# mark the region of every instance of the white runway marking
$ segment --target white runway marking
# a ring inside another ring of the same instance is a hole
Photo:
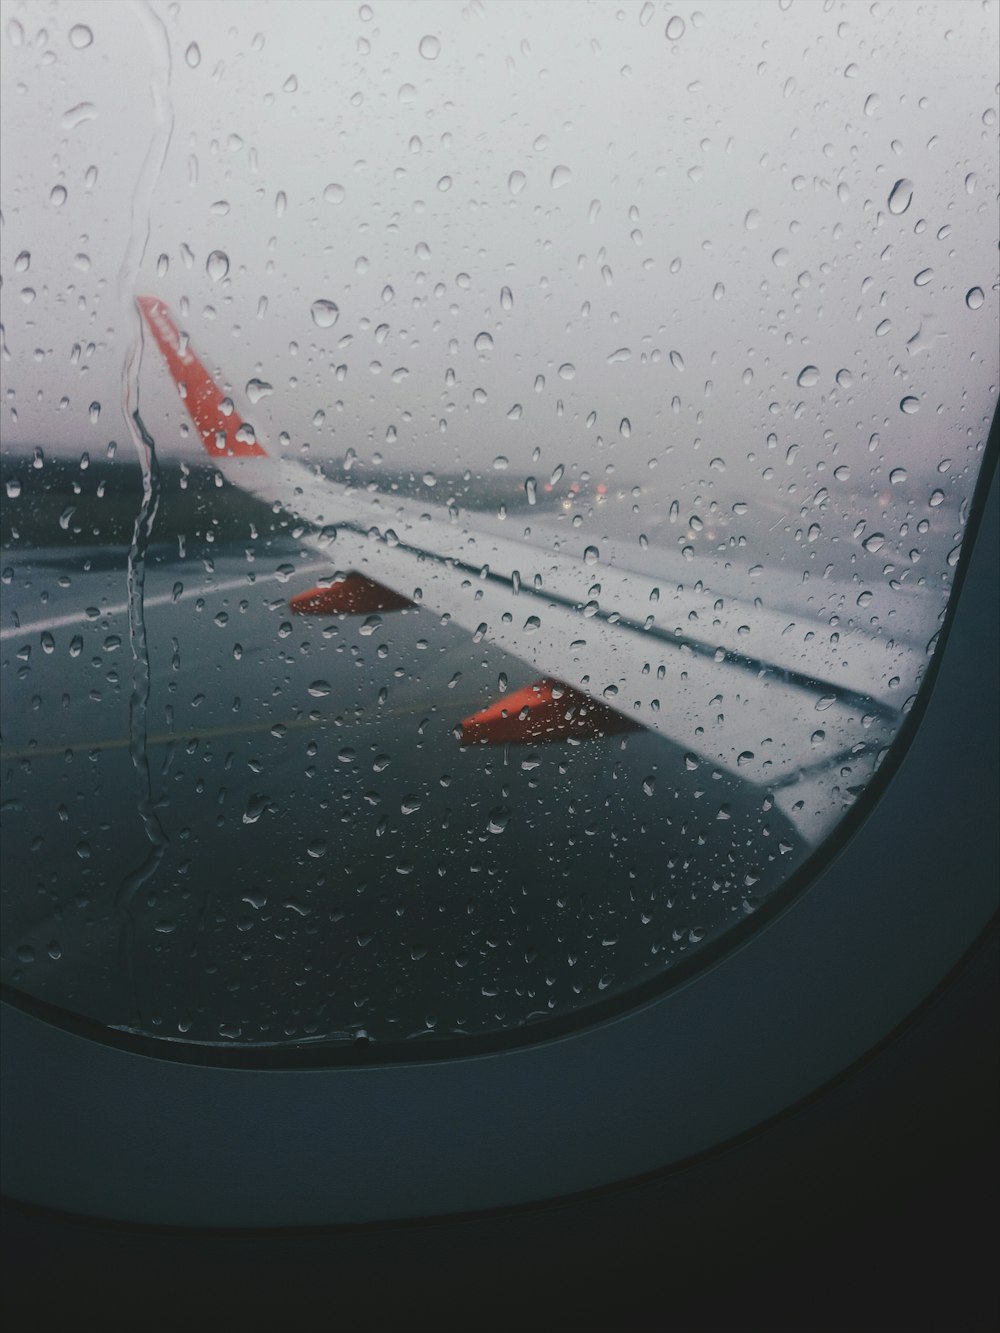
[[[219,593],[241,589],[251,589],[259,587],[263,584],[287,578],[275,572],[263,575],[258,575],[252,584],[245,575],[238,579],[229,579],[207,585],[200,584],[193,587],[187,587],[175,598],[172,591],[145,598],[144,605],[146,609],[201,596],[206,597]],[[0,629],[0,642],[85,623],[94,623],[83,610],[23,624]],[[99,619],[128,613],[128,601],[100,609]],[[296,567],[295,575],[308,575],[330,566],[317,563]]]

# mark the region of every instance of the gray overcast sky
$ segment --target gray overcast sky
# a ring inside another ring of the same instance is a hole
[[[129,448],[121,403],[122,362],[138,325],[126,304],[132,291],[161,294],[244,403],[252,377],[274,386],[247,414],[263,440],[274,443],[282,429],[321,458],[357,454],[421,468],[482,468],[502,454],[518,474],[573,464],[690,499],[708,484],[726,504],[762,488],[763,468],[779,463],[806,488],[839,464],[869,472],[874,431],[878,464],[926,471],[982,440],[996,382],[996,3],[635,3],[205,3],[56,3],[4,5],[3,227],[5,447],[100,453],[112,436]],[[194,456],[163,368],[148,350],[142,372],[143,414],[166,454]],[[169,98],[171,143],[151,189],[135,188],[155,133],[152,85]],[[309,313],[318,298],[339,306],[337,324],[320,329]],[[887,203],[896,180],[912,181],[912,203],[897,215]],[[815,384],[796,383],[806,365],[819,369]],[[141,267],[134,238],[150,227]],[[914,416],[898,410],[908,394],[920,405]]]

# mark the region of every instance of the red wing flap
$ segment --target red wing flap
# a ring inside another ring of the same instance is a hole
[[[544,743],[603,736],[640,729],[639,725],[591,697],[554,679],[543,678],[464,720],[461,724],[461,744]]]
[[[327,587],[317,587],[296,595],[289,602],[290,609],[296,614],[317,615],[345,614],[350,615],[365,614],[403,609],[415,605],[410,599],[371,579],[355,572],[350,572],[342,579]]]
[[[168,307],[156,298],[138,296],[137,304],[166,362],[170,374],[178,389],[207,452],[213,458],[230,457],[266,456],[266,451],[252,436],[252,432],[230,406],[228,412],[223,408],[227,401],[210,374],[180,334],[171,317]]]

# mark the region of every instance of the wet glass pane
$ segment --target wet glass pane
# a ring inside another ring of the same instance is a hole
[[[635,4],[29,4],[7,7],[3,37],[3,978],[15,991],[108,1026],[200,1043],[429,1042],[535,1031],[679,974],[756,914],[838,827],[883,761],[924,678],[947,604],[996,392],[996,5]]]

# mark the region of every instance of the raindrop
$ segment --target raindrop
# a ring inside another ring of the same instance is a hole
[[[96,107],[90,102],[82,102],[68,109],[63,115],[61,121],[62,128],[71,130],[86,122],[96,119],[98,114]]]
[[[746,214],[744,220],[744,226],[747,231],[755,230],[759,227],[761,220],[761,213],[756,209],[750,209]]]
[[[315,325],[320,328],[326,329],[335,325],[339,318],[339,307],[332,301],[321,299],[314,302],[311,307],[311,316]]]
[[[23,250],[17,255],[14,266],[16,272],[24,272],[30,267],[31,255],[29,251]]]
[[[515,170],[511,172],[508,178],[508,188],[510,193],[515,196],[519,194],[523,189],[526,183],[526,177],[523,172]]]
[[[246,393],[249,400],[254,405],[259,402],[262,398],[272,393],[274,389],[272,385],[257,378],[253,378],[246,383]]]
[[[713,289],[713,298],[717,301],[722,300],[725,295],[725,286],[721,283],[716,283]]]
[[[79,24],[71,28],[69,34],[69,40],[71,45],[76,49],[81,50],[90,46],[93,41],[93,35],[91,30],[87,25]]]
[[[888,207],[891,214],[898,215],[905,213],[911,203],[914,188],[912,181],[906,178],[901,178],[895,182],[888,198]]]
[[[566,362],[559,366],[558,373],[561,378],[566,381],[573,380],[576,374],[575,366],[571,363]]]
[[[289,93],[297,91],[298,87],[298,82],[296,76],[293,74],[287,78],[282,86],[284,91]]]
[[[22,485],[19,479],[15,478],[9,478],[6,483],[6,492],[9,498],[14,499],[18,498],[21,494],[22,490]]]
[[[665,30],[665,35],[668,40],[673,41],[678,41],[683,36],[686,26],[684,20],[678,15],[674,15],[668,20]]]
[[[49,198],[50,202],[54,208],[61,208],[66,201],[67,197],[67,191],[63,186],[59,185],[54,187],[50,192]]]
[[[782,267],[786,266],[789,260],[789,252],[785,249],[779,247],[772,255],[772,263],[777,267]]]
[[[344,186],[338,183],[330,183],[324,188],[323,197],[326,202],[335,205],[342,203],[346,195],[346,191]]]
[[[971,310],[977,310],[983,306],[985,298],[983,290],[977,286],[973,286],[967,293],[965,299],[967,307]]]
[[[284,191],[280,191],[276,194],[275,201],[275,213],[278,218],[283,216],[287,206],[287,196]]]
[[[619,431],[623,438],[630,438],[631,434],[631,423],[628,417],[623,417],[620,422]]]
[[[891,485],[898,485],[903,483],[909,478],[905,468],[900,467],[890,471],[889,480]]]
[[[900,403],[900,410],[906,414],[915,414],[919,409],[919,402],[917,398],[913,396],[905,396]]]
[[[326,855],[328,849],[328,845],[325,839],[318,838],[309,842],[307,846],[307,855],[314,859],[319,859]]]
[[[242,823],[247,824],[256,823],[267,808],[269,797],[253,793],[250,797],[242,817]]]
[[[436,188],[441,192],[447,192],[452,188],[453,180],[451,176],[447,175],[443,175],[436,183]]]
[[[313,697],[323,697],[328,696],[331,692],[331,686],[327,681],[320,679],[311,683],[308,688],[308,693]]]
[[[431,35],[426,35],[420,39],[418,47],[419,53],[425,60],[432,61],[437,59],[440,53],[440,43],[438,37]]]
[[[866,98],[863,109],[866,116],[871,117],[877,114],[881,104],[878,94],[872,93]]]
[[[201,54],[200,49],[197,43],[191,42],[187,47],[185,51],[185,61],[190,68],[196,68],[201,64]]]
[[[684,362],[680,353],[675,350],[671,350],[669,354],[669,359],[672,367],[679,371],[684,371]]]
[[[97,401],[95,401],[90,403],[89,412],[89,419],[92,424],[96,424],[99,420],[101,412],[101,404]]]
[[[474,346],[477,351],[484,352],[492,350],[494,343],[493,339],[488,332],[482,331],[476,337],[474,341]]]
[[[588,565],[595,565],[599,559],[599,550],[596,546],[590,545],[585,548],[584,555],[584,562]]]
[[[508,287],[503,287],[501,290],[500,300],[502,309],[508,311],[512,309],[513,302],[511,289]]]
[[[493,834],[501,834],[507,826],[510,818],[511,812],[507,807],[499,806],[490,813],[487,827],[489,832]]]
[[[820,374],[818,368],[813,365],[808,365],[800,371],[796,382],[798,386],[804,388],[813,387],[819,382]]]
[[[873,533],[862,543],[865,550],[871,553],[877,553],[885,544],[885,536],[881,533]]]
[[[222,250],[213,250],[209,255],[206,262],[206,271],[212,282],[218,282],[227,276],[229,269],[229,258]]]
[[[914,284],[919,287],[925,286],[929,284],[933,278],[934,274],[932,268],[927,268],[918,272],[914,278]]]
[[[553,189],[558,189],[568,184],[572,177],[572,173],[569,167],[562,165],[557,165],[553,169],[550,175],[550,184]]]

